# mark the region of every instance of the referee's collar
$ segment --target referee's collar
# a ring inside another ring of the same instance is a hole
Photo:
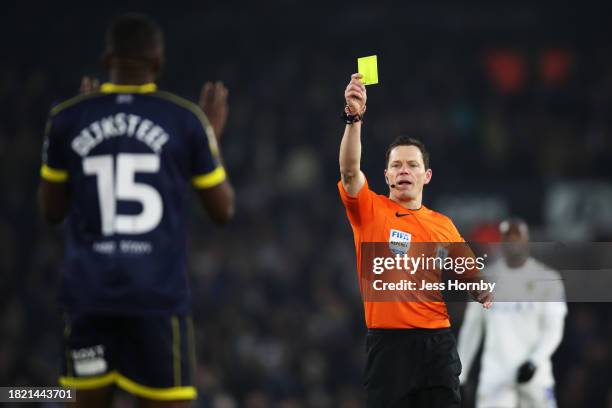
[[[147,83],[140,85],[116,84],[108,82],[100,85],[100,91],[103,93],[149,93],[157,91],[157,85],[154,83]]]

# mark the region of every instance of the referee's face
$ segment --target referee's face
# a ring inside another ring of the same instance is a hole
[[[400,201],[408,201],[422,198],[423,186],[429,183],[432,174],[431,169],[425,169],[422,153],[418,147],[410,145],[401,145],[392,149],[389,156],[389,161],[385,173],[389,186],[393,186],[390,190],[391,196]]]

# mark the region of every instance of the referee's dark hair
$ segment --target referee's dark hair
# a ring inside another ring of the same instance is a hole
[[[429,159],[429,154],[424,145],[420,140],[406,136],[402,135],[397,137],[389,146],[386,152],[385,161],[387,167],[388,167],[390,154],[392,150],[396,147],[401,146],[415,146],[421,151],[423,159],[425,170],[429,169],[430,160]]]
[[[150,18],[144,15],[136,13],[128,13],[116,17],[112,22],[106,34],[106,53],[111,57],[122,59],[140,60],[150,62],[157,58],[163,48],[163,33],[159,25]]]

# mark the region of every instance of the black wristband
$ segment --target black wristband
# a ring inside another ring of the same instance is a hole
[[[342,115],[343,122],[347,124],[352,124],[358,122],[363,121],[363,116],[359,114],[353,114],[349,112],[348,106],[345,106]]]

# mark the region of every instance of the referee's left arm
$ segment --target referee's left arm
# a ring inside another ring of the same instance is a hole
[[[339,162],[342,186],[349,196],[354,197],[357,195],[365,183],[365,177],[360,168],[361,156],[361,121],[354,121],[356,122],[346,124],[340,147],[339,158]],[[365,110],[367,97],[365,86],[360,82],[361,74],[353,74],[344,94],[347,108],[352,113],[356,115],[362,115]]]

